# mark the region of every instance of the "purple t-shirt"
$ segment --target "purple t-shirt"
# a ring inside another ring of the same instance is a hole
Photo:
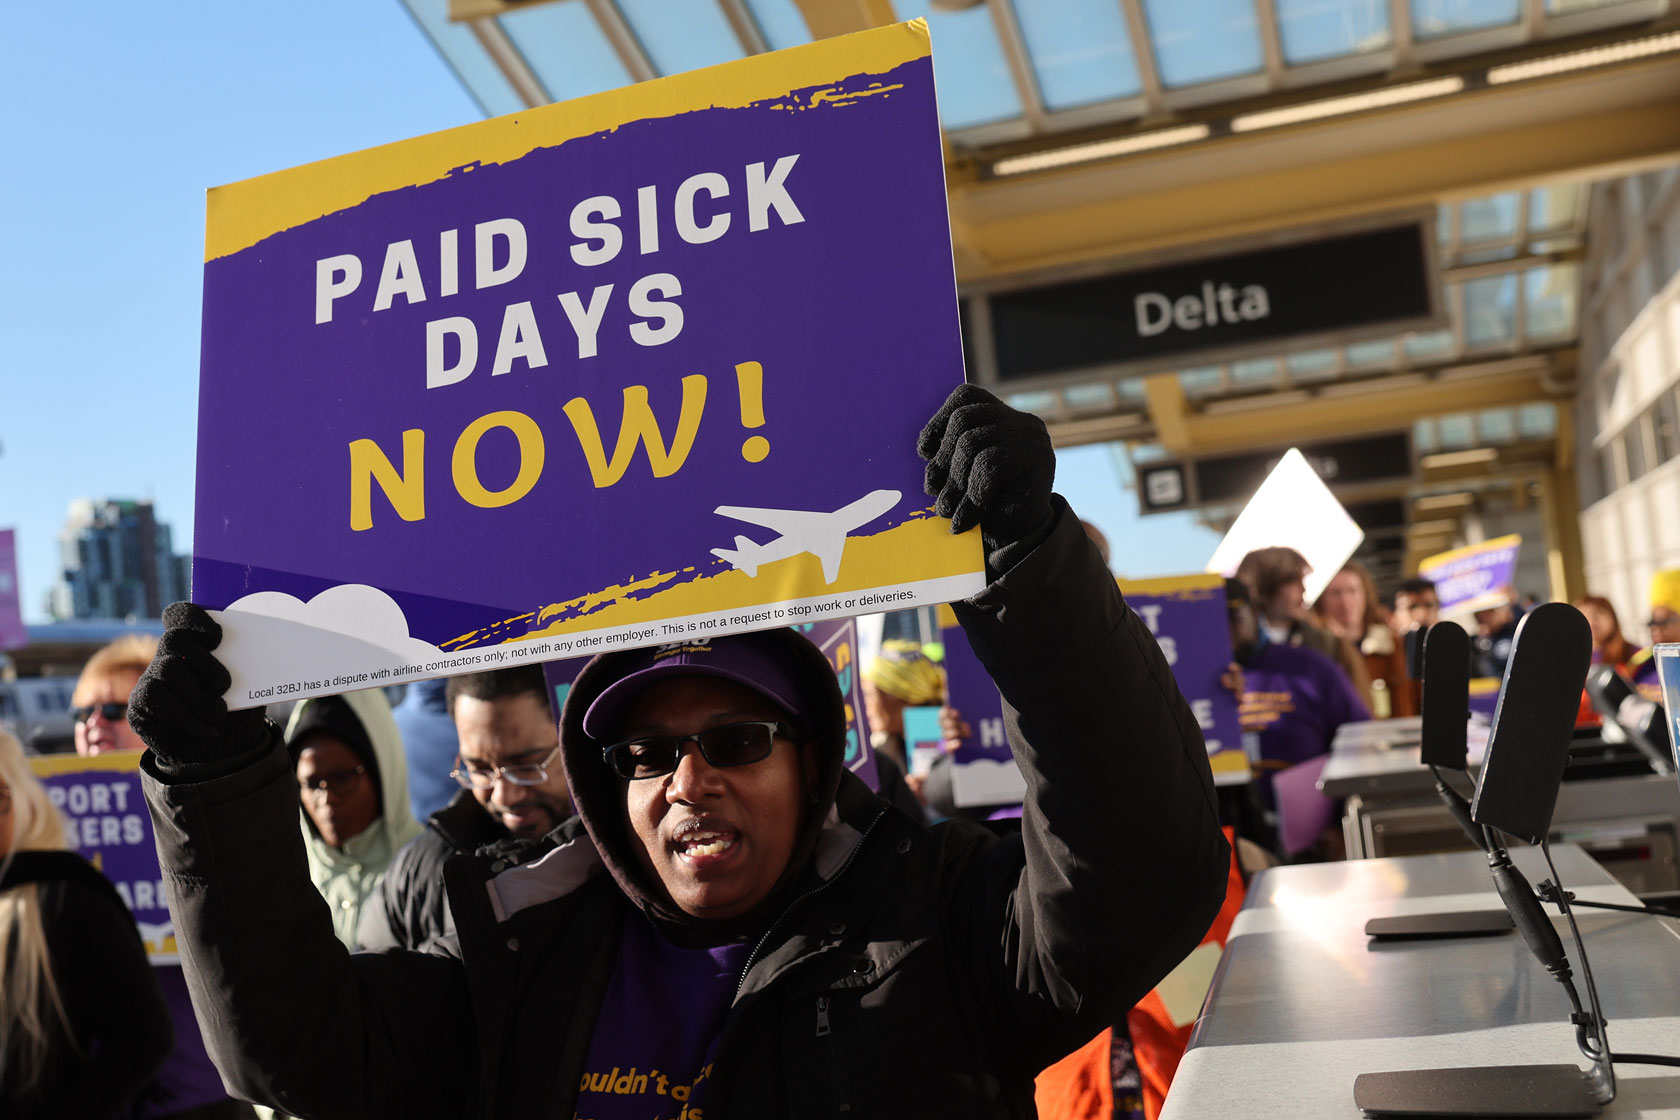
[[[1369,710],[1339,666],[1315,650],[1273,643],[1261,647],[1251,664],[1243,668],[1244,694],[1240,709],[1244,728],[1258,730],[1261,762],[1277,764],[1263,769],[1280,769],[1327,753],[1337,728],[1345,723],[1370,719]],[[1262,787],[1269,787],[1269,775],[1263,775]]]
[[[752,947],[743,943],[714,948],[686,949],[672,945],[643,920],[632,916],[626,924],[616,965],[589,1048],[574,1120],[704,1120],[704,1103],[714,1050]]]

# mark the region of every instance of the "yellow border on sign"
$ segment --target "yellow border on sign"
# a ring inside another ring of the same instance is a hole
[[[277,233],[360,204],[377,194],[436,181],[461,168],[510,162],[535,150],[636,122],[711,108],[738,108],[787,95],[799,89],[860,74],[882,73],[932,53],[925,20],[916,19],[620,88],[566,102],[547,105],[284,170],[207,191],[206,262],[235,253]]]
[[[37,755],[27,758],[32,771],[37,777],[57,776],[65,774],[106,771],[124,773],[138,772],[144,750],[107,752],[93,757],[83,757],[72,754]]]
[[[1123,594],[1136,594],[1153,596],[1168,595],[1191,591],[1224,590],[1225,577],[1216,573],[1196,573],[1196,574],[1133,580],[1121,578],[1115,581]]]
[[[1455,549],[1424,558],[1418,565],[1420,574],[1427,568],[1435,567],[1460,559],[1499,550],[1506,547],[1520,547],[1522,540],[1521,534],[1508,534],[1508,535]]]

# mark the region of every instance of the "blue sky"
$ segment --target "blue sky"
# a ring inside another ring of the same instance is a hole
[[[104,4],[72,21],[51,5],[16,5],[7,14],[8,62],[0,71],[10,166],[0,185],[0,526],[17,529],[24,616],[40,622],[46,593],[57,577],[56,535],[75,497],[152,497],[183,552],[190,546],[205,188],[478,119],[481,112],[397,0],[303,0],[265,4],[173,0],[166,4]],[[1123,487],[1108,449],[1086,448],[1061,455],[1059,488],[1115,541],[1115,568],[1135,577],[1199,569],[1217,540],[1181,519],[1137,520],[1135,495]]]

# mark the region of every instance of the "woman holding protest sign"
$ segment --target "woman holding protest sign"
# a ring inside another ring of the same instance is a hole
[[[10,1120],[114,1117],[139,1097],[169,1053],[172,1040],[169,1016],[130,914],[110,883],[68,848],[62,819],[29,769],[17,739],[0,730],[0,1113]]]
[[[574,681],[562,713],[561,754],[579,815],[552,834],[553,852],[516,867],[497,854],[454,859],[445,870],[459,937],[435,953],[348,954],[312,886],[292,821],[297,789],[276,731],[257,711],[227,712],[218,623],[188,603],[170,607],[160,652],[135,694],[134,725],[151,748],[143,766],[172,908],[197,976],[213,1052],[230,1086],[302,1116],[816,1117],[1031,1116],[1034,1074],[1103,1031],[1198,943],[1224,898],[1228,859],[1200,729],[1147,627],[1130,609],[1066,503],[1050,493],[1055,460],[1042,422],[962,385],[921,433],[929,492],[955,532],[980,527],[991,585],[955,610],[1005,701],[1005,726],[1028,787],[1020,833],[1004,838],[970,821],[927,827],[888,807],[844,768],[845,704],[823,653],[795,631],[778,630],[601,654]],[[915,1053],[913,1077],[878,1076]]]

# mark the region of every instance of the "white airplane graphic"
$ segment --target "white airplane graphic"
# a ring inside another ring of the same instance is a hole
[[[711,553],[754,578],[760,565],[806,553],[819,557],[826,583],[832,584],[838,577],[843,552],[848,534],[891,509],[900,501],[901,493],[894,490],[876,490],[832,513],[725,506],[716,507],[715,514],[769,528],[781,535],[761,545],[743,536],[736,536],[733,550],[721,548],[711,549]]]

